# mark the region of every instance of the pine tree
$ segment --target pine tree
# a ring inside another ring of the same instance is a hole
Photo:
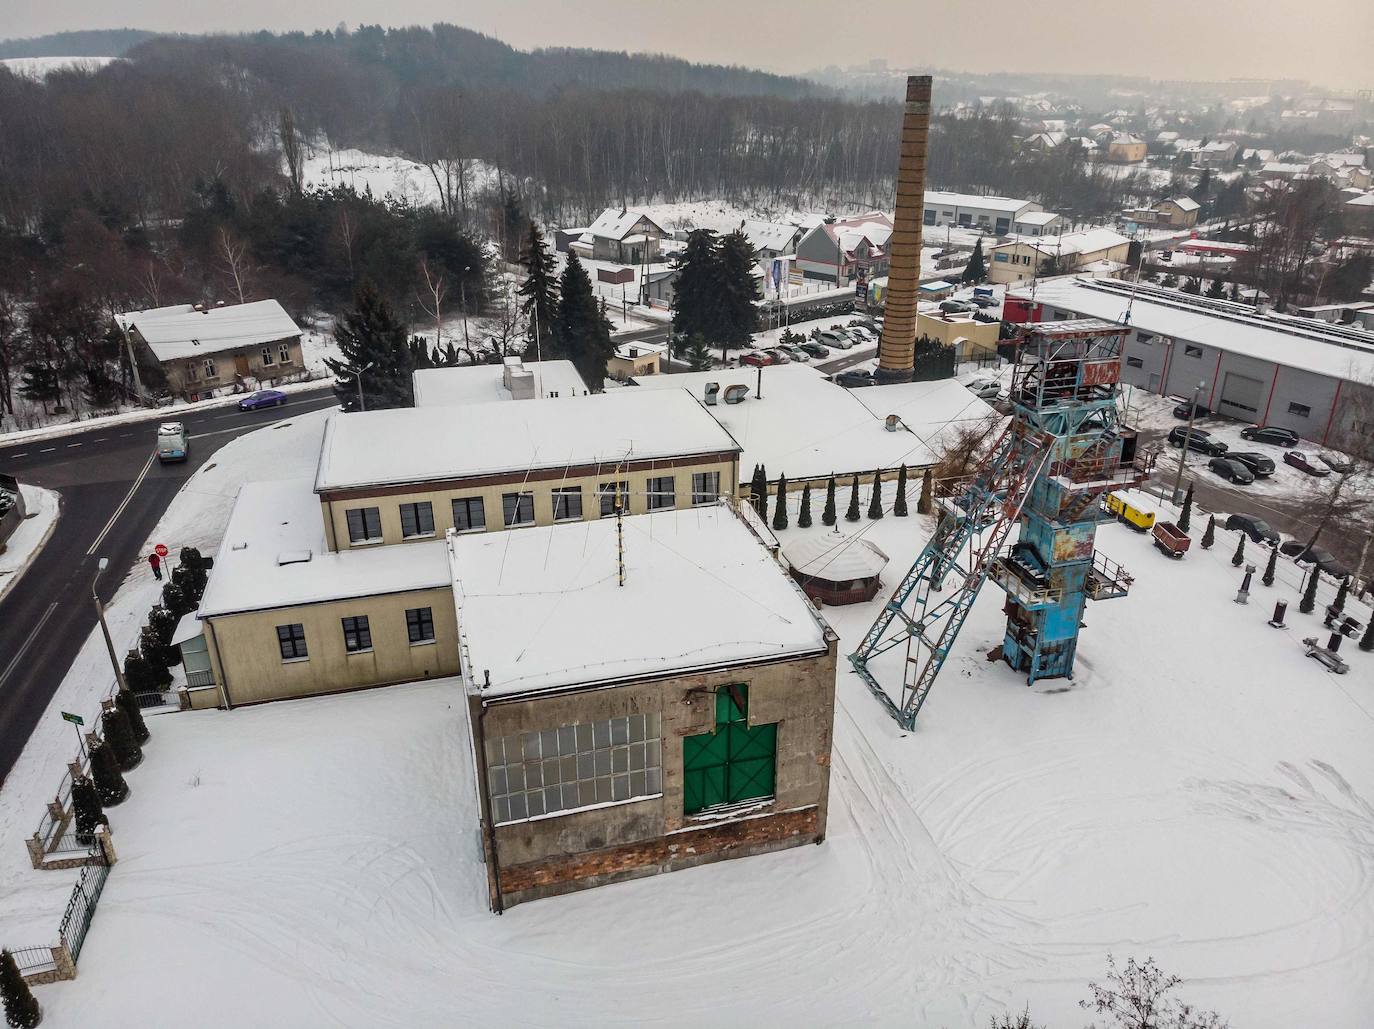
[[[1180,529],[1185,532],[1189,531],[1190,527],[1194,490],[1194,484],[1190,481],[1186,492],[1177,524]]]
[[[717,319],[717,339],[724,357],[729,349],[744,347],[750,342],[753,334],[759,330],[758,289],[753,273],[755,264],[752,244],[742,230],[736,230],[722,238],[717,246],[719,275],[716,303]]]
[[[750,489],[750,502],[761,519],[764,517],[766,488],[766,481],[762,467],[756,464],[751,480]]]
[[[356,295],[354,309],[346,314],[334,330],[334,337],[342,358],[325,358],[326,365],[336,378],[335,391],[345,412],[356,412],[359,408],[358,381],[354,369],[367,369],[361,377],[364,406],[369,410],[413,406],[411,354],[405,325],[397,319],[388,303],[371,286],[364,286]]]
[[[1315,610],[1319,577],[1318,570],[1314,564],[1309,571],[1305,590],[1301,600],[1299,609],[1301,613],[1310,614]]]
[[[525,268],[526,278],[517,291],[524,299],[520,309],[528,321],[525,355],[528,360],[549,360],[561,357],[562,353],[556,333],[559,304],[558,286],[554,271],[555,260],[546,247],[544,238],[537,224],[532,219],[528,224],[519,255],[519,263]]]
[[[917,510],[919,514],[928,515],[933,512],[933,471],[927,467],[923,475],[921,492],[918,502]]]
[[[0,953],[0,1001],[3,1005],[7,1023],[11,1029],[32,1029],[40,1024],[42,1017],[41,1009],[29,986],[23,977],[11,952],[4,948]]]
[[[512,192],[504,192],[504,181],[501,186],[503,192],[501,218],[503,258],[512,262],[518,259],[520,247],[529,219],[524,210],[519,196]]]
[[[122,802],[129,794],[129,788],[123,777],[114,753],[109,745],[103,742],[91,748],[89,754],[92,777],[95,783],[102,805],[106,807],[114,806]]]
[[[57,370],[53,365],[45,363],[26,365],[18,392],[28,400],[39,403],[47,414],[49,404],[57,403],[62,397],[62,382]]]
[[[828,479],[825,503],[823,510],[822,521],[825,526],[834,526],[837,520],[836,499],[836,481],[833,475]]]
[[[813,524],[810,506],[810,486],[808,482],[803,489],[798,520],[798,527],[803,528],[810,528]]]
[[[137,699],[130,690],[116,690],[114,698],[115,702],[125,714],[128,719],[135,741],[141,745],[151,737]]]
[[[104,712],[101,718],[101,727],[105,742],[110,745],[121,771],[127,771],[136,767],[142,761],[142,751],[134,736],[133,729],[125,712],[116,704]]]
[[[896,496],[894,501],[893,514],[897,517],[908,517],[908,511],[906,495],[907,477],[907,471],[904,463],[899,467],[899,473],[896,486]]]
[[[1181,290],[1185,294],[1197,295],[1201,295],[1201,282],[1199,278],[1194,276],[1188,276]]]
[[[1215,539],[1215,516],[1209,516],[1209,520],[1205,529],[1201,542],[1202,549],[1210,549],[1214,543]]]
[[[1246,536],[1244,533],[1239,533],[1237,547],[1232,559],[1233,566],[1240,567],[1244,561],[1244,547]]]
[[[1332,604],[1332,609],[1337,612],[1343,612],[1348,598],[1351,583],[1351,579],[1348,575],[1341,583],[1339,587],[1335,598]]]
[[[84,775],[72,779],[71,794],[78,841],[89,846],[97,826],[104,825],[108,826],[108,819],[104,814],[96,787],[90,778]]]
[[[776,501],[772,524],[773,530],[783,530],[788,528],[789,522],[787,503],[787,481],[785,476],[781,476],[778,481],[776,489]]]
[[[687,244],[677,261],[678,275],[675,281],[672,305],[674,333],[684,337],[701,336],[706,342],[716,338],[720,322],[717,304],[719,291],[720,271],[715,235],[711,230],[697,229],[688,234]]]
[[[200,601],[208,581],[208,567],[206,561],[197,548],[193,547],[183,547],[180,553],[178,566],[186,569],[187,580],[191,587],[190,594],[197,605]]]
[[[971,255],[961,278],[962,283],[980,283],[987,277],[987,271],[982,242],[981,238],[976,241],[975,248]]]
[[[877,520],[883,517],[883,513],[881,490],[881,470],[875,470],[873,480],[868,515],[869,520]]]
[[[1214,278],[1205,293],[1206,297],[1212,299],[1225,299],[1225,281],[1221,278]]]
[[[859,493],[859,476],[855,474],[852,480],[849,504],[845,517],[847,521],[856,522],[860,520]]]
[[[1275,580],[1276,574],[1276,563],[1278,551],[1277,547],[1271,546],[1268,560],[1261,580],[1264,586],[1272,586]]]
[[[713,365],[713,360],[706,340],[699,332],[689,336],[681,353],[681,355],[691,371],[710,371]]]
[[[611,326],[601,311],[589,276],[575,253],[569,252],[560,284],[557,321],[555,334],[561,350],[574,365],[585,383],[596,393],[604,388],[607,362],[615,353],[610,336]]]
[[[1374,651],[1374,617],[1370,617],[1365,630],[1358,644],[1359,649],[1367,652]]]

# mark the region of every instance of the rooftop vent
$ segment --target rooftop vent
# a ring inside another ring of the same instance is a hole
[[[277,556],[277,562],[278,566],[309,562],[313,555],[311,550],[306,549],[280,552]]]
[[[709,406],[715,406],[718,401],[718,397],[721,388],[719,382],[710,381],[706,383],[704,389],[704,403]]]
[[[885,418],[884,425],[886,431],[893,432],[899,431],[902,427],[902,421],[899,415],[895,414],[890,414]]]
[[[728,405],[737,404],[743,402],[749,392],[749,388],[747,385],[735,383],[726,387],[723,394],[724,402]]]

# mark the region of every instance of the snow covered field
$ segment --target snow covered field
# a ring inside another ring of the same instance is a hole
[[[1317,619],[1296,613],[1298,569],[1284,560],[1280,584],[1237,606],[1232,533],[1178,563],[1164,559],[1143,537],[1113,523],[1100,530],[1101,549],[1136,575],[1131,596],[1089,608],[1075,679],[1034,689],[986,653],[1002,636],[999,590],[986,588],[912,735],[899,731],[852,675],[840,672],[829,837],[823,846],[693,869],[487,914],[476,847],[470,766],[460,749],[458,686],[445,681],[253,708],[160,716],[127,803],[111,812],[119,852],[73,982],[38,988],[52,1024],[237,1025],[338,1025],[873,1024],[967,1027],[1028,1003],[1035,1019],[1060,1027],[1083,1023],[1075,1003],[1105,968],[1105,955],[1153,957],[1186,980],[1184,998],[1221,1011],[1235,1027],[1367,1027],[1374,995],[1374,657],[1347,645],[1352,674],[1334,678],[1302,654],[1300,637],[1321,631]],[[70,735],[54,716],[46,719],[0,796],[0,937],[24,946],[51,938],[69,878],[28,870],[19,840],[59,773]],[[316,414],[236,440],[190,481],[157,534],[209,546],[222,529],[234,483],[266,466],[279,476],[310,474],[322,418]],[[839,523],[893,556],[884,580],[891,589],[932,528],[925,518]],[[105,679],[93,638],[53,704],[87,711]],[[114,604],[120,640],[130,637],[152,593],[140,567]],[[850,650],[878,604],[825,610]],[[1276,596],[1292,601],[1286,632],[1263,624]],[[830,529],[783,530],[782,542]]]
[[[75,56],[49,56],[43,57],[12,58],[0,60],[1,64],[17,75],[35,79],[41,79],[54,72],[64,70],[76,70],[93,71],[118,59],[113,57]]]
[[[350,186],[360,193],[370,191],[377,198],[388,196],[417,205],[438,206],[440,198],[439,188],[429,168],[405,158],[371,153],[356,149],[321,149],[311,153],[305,160],[303,178],[307,186],[331,187],[337,185]],[[470,161],[466,173],[469,199],[479,190],[495,184],[496,170],[480,161]]]

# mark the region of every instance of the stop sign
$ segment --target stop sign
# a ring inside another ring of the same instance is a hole
[[[168,549],[165,545],[158,543],[154,549],[155,553],[161,558],[165,558],[168,554]]]

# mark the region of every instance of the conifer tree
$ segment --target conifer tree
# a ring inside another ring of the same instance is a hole
[[[682,350],[681,355],[691,371],[708,371],[712,369],[713,361],[706,339],[699,333],[695,333],[688,338]]]
[[[674,333],[684,337],[699,336],[708,343],[716,338],[719,325],[718,301],[720,273],[715,234],[711,230],[697,229],[688,234],[687,243],[677,262],[678,275],[675,281],[672,305]]]
[[[129,788],[123,777],[116,758],[110,746],[103,742],[91,748],[89,754],[92,777],[96,786],[102,805],[106,807],[114,806],[122,802],[129,795]]]
[[[526,228],[519,255],[519,263],[525,268],[526,278],[517,291],[522,298],[521,311],[527,320],[527,343],[524,356],[529,360],[551,360],[563,356],[556,333],[559,304],[558,285],[554,270],[555,260],[547,249],[543,235],[536,223],[532,219]]]
[[[1277,547],[1271,546],[1268,560],[1261,580],[1264,586],[1272,586],[1275,580],[1276,572],[1276,563],[1278,551]]]
[[[1370,617],[1364,632],[1358,644],[1359,649],[1367,652],[1374,651],[1374,617]]]
[[[108,825],[108,819],[104,813],[96,787],[90,778],[84,775],[72,779],[71,792],[75,823],[79,841],[89,846],[97,826]]]
[[[721,239],[717,247],[718,275],[717,315],[718,319],[717,339],[725,359],[729,349],[747,346],[754,333],[759,331],[758,288],[753,273],[755,264],[753,246],[742,230],[737,229]]]
[[[1351,580],[1348,575],[1340,584],[1335,598],[1332,604],[1333,610],[1337,612],[1343,612],[1347,601],[1350,588]]]
[[[512,192],[504,192],[504,181],[502,185],[503,193],[501,219],[503,255],[508,262],[518,259],[520,246],[529,221],[518,195]]]
[[[750,501],[761,520],[766,517],[767,497],[767,486],[766,473],[761,465],[756,465],[751,481]]]
[[[1301,613],[1310,614],[1315,610],[1319,577],[1318,570],[1314,564],[1309,571],[1306,586],[1299,608]]]
[[[837,520],[836,499],[836,481],[833,475],[828,479],[825,503],[823,510],[822,521],[825,526],[834,526]]]
[[[978,283],[983,281],[987,275],[986,265],[982,242],[981,238],[976,241],[975,248],[971,255],[961,278],[962,283]]]
[[[1201,547],[1209,550],[1215,541],[1215,516],[1209,516],[1209,520],[1205,529],[1201,542]]]
[[[595,296],[591,280],[576,254],[570,251],[560,283],[557,321],[555,334],[561,350],[574,365],[587,386],[596,393],[603,390],[608,360],[614,355],[614,346],[610,339],[611,326],[604,316]]]
[[[142,749],[136,741],[127,714],[116,704],[104,712],[101,718],[101,726],[105,742],[110,746],[121,771],[127,771],[136,767],[142,761]]]
[[[128,719],[135,741],[141,745],[151,737],[137,699],[129,689],[117,690],[114,698],[115,702],[125,714]]]
[[[881,488],[881,470],[875,470],[873,480],[868,515],[870,520],[882,519],[883,515]]]
[[[847,521],[856,522],[860,520],[859,491],[859,478],[857,474],[854,474],[851,486],[851,494],[847,511],[845,517]]]
[[[785,476],[780,476],[776,488],[776,499],[772,525],[775,530],[780,530],[788,528],[789,522],[786,493],[787,489],[787,481]]]
[[[1233,566],[1239,567],[1244,561],[1244,547],[1246,536],[1244,533],[1239,533],[1237,547],[1232,559]]]
[[[364,286],[357,293],[354,306],[334,328],[334,337],[342,358],[326,358],[325,363],[336,378],[335,391],[345,412],[356,412],[359,408],[358,383],[354,369],[368,368],[362,375],[362,395],[367,410],[414,406],[411,378],[412,363],[406,327],[393,313],[389,305],[372,286]]]
[[[1182,531],[1186,532],[1190,529],[1190,525],[1194,491],[1194,484],[1190,481],[1186,492],[1177,524]]]
[[[7,1023],[11,1029],[32,1029],[40,1024],[42,1018],[41,1009],[28,984],[24,979],[12,954],[7,948],[0,951],[0,1001],[3,1005]]]
[[[194,609],[196,605],[187,595],[181,583],[174,579],[164,584],[162,591],[162,606],[179,619]]]
[[[810,506],[810,485],[808,483],[804,485],[800,506],[798,521],[797,525],[801,528],[810,528],[813,524]]]
[[[908,509],[906,496],[907,474],[906,465],[902,464],[899,469],[899,473],[896,486],[896,496],[894,501],[893,514],[897,517],[908,517]]]
[[[1221,278],[1213,278],[1208,288],[1205,293],[1205,296],[1211,299],[1225,299],[1225,281]]]
[[[933,472],[928,467],[923,473],[922,486],[917,508],[919,514],[928,515],[932,513],[933,507]]]

